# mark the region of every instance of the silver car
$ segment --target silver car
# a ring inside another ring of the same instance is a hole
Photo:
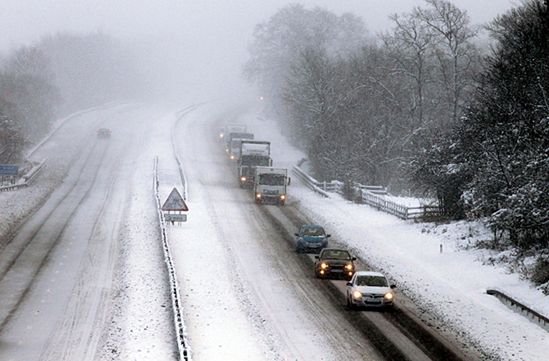
[[[394,289],[397,287],[389,284],[386,278],[382,273],[367,271],[357,271],[347,284],[346,291],[346,297],[347,307],[351,309],[358,307],[382,307],[393,306],[395,297]]]

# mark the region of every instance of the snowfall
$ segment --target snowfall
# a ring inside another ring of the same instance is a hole
[[[237,249],[223,238],[247,232],[249,219],[246,215],[230,212],[219,214],[214,202],[227,202],[222,197],[223,188],[208,192],[208,174],[215,171],[198,149],[201,141],[196,135],[216,137],[214,130],[224,126],[223,107],[218,104],[205,104],[178,119],[176,112],[159,107],[149,113],[158,114],[150,127],[147,144],[143,144],[138,167],[131,180],[141,191],[135,195],[132,208],[128,211],[134,219],[140,216],[140,207],[151,208],[152,158],[158,156],[161,199],[165,199],[175,186],[186,196],[189,209],[187,223],[168,227],[168,238],[180,288],[186,333],[193,360],[223,360],[312,359],[326,352],[322,335],[310,335],[314,320],[303,317],[291,317],[291,313],[275,314],[266,304],[273,303],[290,310],[302,307],[292,290],[282,288],[274,281],[267,290],[260,285],[278,276],[276,267],[256,244]],[[486,293],[486,289],[497,289],[544,315],[549,317],[549,298],[504,264],[491,262],[497,253],[470,246],[477,241],[491,238],[491,233],[479,223],[459,222],[438,224],[404,221],[365,205],[351,203],[333,192],[327,199],[312,191],[293,175],[288,197],[307,217],[324,226],[333,239],[346,246],[373,269],[385,273],[401,294],[414,301],[430,320],[452,334],[459,335],[462,342],[503,360],[545,361],[549,359],[549,331]],[[307,155],[290,145],[274,120],[267,117],[257,104],[230,120],[248,125],[256,139],[271,140],[274,166],[291,168]],[[161,328],[174,325],[157,322],[150,325],[151,330],[130,336],[118,333],[111,341],[123,343],[125,359],[154,360],[174,357],[167,338],[174,336]],[[32,186],[22,191],[0,193],[0,234],[4,237],[10,223],[21,220],[52,185],[43,185],[39,176]],[[151,312],[149,304],[137,301],[132,303],[132,315],[140,315],[144,321],[126,320],[142,329]],[[170,142],[173,133],[180,135],[177,146],[187,184],[183,186]],[[132,224],[139,229],[158,227],[158,218],[148,216]],[[136,287],[132,297],[137,300],[148,292],[147,287],[137,287],[139,273],[129,277]],[[139,268],[150,250],[137,245],[135,251],[141,253],[134,268]],[[219,224],[219,219],[229,219],[230,223]],[[336,359],[338,355],[328,355],[323,359]],[[133,239],[138,239],[138,231],[133,231]],[[157,237],[154,232],[146,237]]]

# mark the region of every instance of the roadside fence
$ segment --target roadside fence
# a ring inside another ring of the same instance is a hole
[[[375,186],[358,184],[354,184],[353,187],[354,192],[357,196],[355,201],[359,203],[364,203],[384,212],[391,214],[405,220],[410,219],[431,219],[440,217],[441,213],[440,208],[436,206],[409,207],[387,199],[384,196],[388,194],[386,188],[382,186]],[[326,198],[330,198],[329,193],[336,193],[343,194],[344,183],[337,180],[333,180],[329,182],[325,181],[319,181],[304,171],[297,165],[293,167],[293,173],[305,183],[312,190]]]

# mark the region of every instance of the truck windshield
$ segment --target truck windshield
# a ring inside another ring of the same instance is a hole
[[[281,174],[261,174],[259,177],[259,184],[264,185],[268,185],[281,186],[285,185],[285,176]]]
[[[231,132],[229,135],[228,140],[231,141],[234,139],[248,139],[253,140],[254,137],[252,133],[245,133],[235,132]]]
[[[246,166],[269,166],[270,164],[269,160],[270,158],[265,156],[249,155],[243,155],[241,159],[241,165]]]

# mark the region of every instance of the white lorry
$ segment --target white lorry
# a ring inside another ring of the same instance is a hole
[[[241,142],[245,140],[253,140],[255,136],[251,133],[244,133],[234,132],[229,135],[230,139],[229,141],[227,150],[229,154],[229,159],[238,161],[240,157],[240,152]]]
[[[270,156],[270,142],[266,141],[246,140],[242,140],[240,144],[240,156],[238,166],[238,175],[241,188],[242,187],[251,188],[254,183],[256,167],[259,166],[264,166],[268,167],[272,166],[272,160]]]
[[[256,167],[256,171],[254,181],[254,197],[257,204],[271,203],[283,206],[287,199],[287,187],[290,183],[290,179],[288,175],[287,169],[283,168],[263,167]]]
[[[234,123],[236,124],[227,124],[220,129],[219,135],[219,139],[223,140],[225,138],[232,132],[238,132],[243,133],[247,132],[247,126],[243,124],[238,124]]]

